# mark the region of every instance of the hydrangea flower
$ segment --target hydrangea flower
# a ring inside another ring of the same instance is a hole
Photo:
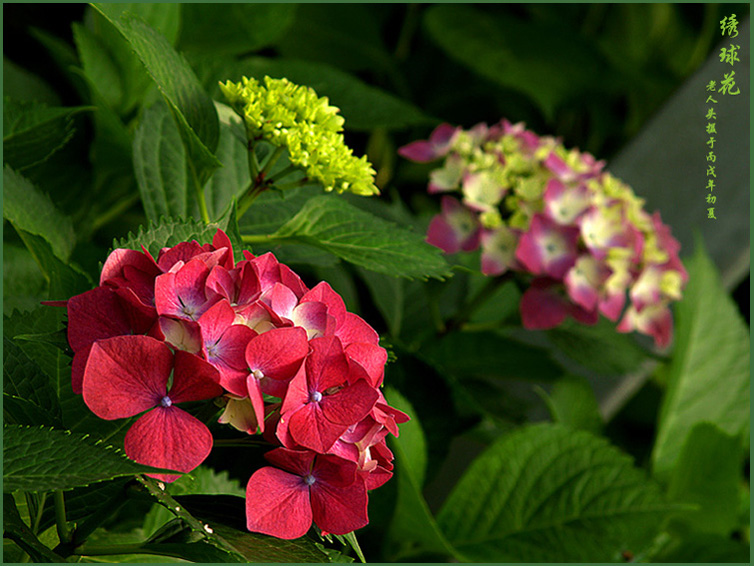
[[[210,245],[186,242],[161,250],[156,259],[147,251],[115,249],[105,263],[99,287],[68,300],[68,338],[74,353],[72,387],[95,414],[106,420],[139,416],[125,437],[125,454],[140,463],[188,473],[204,461],[214,446],[210,428],[177,404],[196,400],[226,405],[217,423],[229,425],[248,435],[261,433],[274,449],[267,457],[273,466],[251,471],[247,491],[247,523],[250,530],[284,538],[302,537],[314,521],[323,532],[345,534],[367,524],[367,492],[380,486],[392,476],[393,456],[386,444],[387,434],[398,435],[398,425],[409,417],[389,405],[380,391],[387,357],[376,332],[358,315],[348,312],[342,298],[324,281],[309,290],[299,276],[269,253],[257,257],[247,251],[237,264],[227,235],[219,230]],[[176,474],[151,474],[163,481],[175,481]]]
[[[338,113],[339,108],[329,105],[328,97],[318,97],[315,91],[309,87],[296,85],[285,79],[274,79],[266,76],[262,82],[252,78],[243,77],[240,83],[227,82],[219,86],[231,106],[244,119],[249,140],[264,140],[277,147],[286,149],[291,163],[301,168],[309,179],[320,182],[326,191],[349,192],[366,196],[380,193],[374,183],[375,172],[364,155],[358,159],[345,143],[342,131],[344,120]]]
[[[519,272],[530,283],[520,303],[523,325],[533,330],[556,327],[569,315],[586,324],[595,324],[601,314],[618,323],[617,330],[625,333],[634,330],[652,336],[659,347],[667,346],[672,338],[672,318],[668,306],[680,297],[688,276],[678,256],[680,247],[657,212],[650,216],[643,208],[644,202],[626,185],[604,170],[605,163],[587,153],[565,148],[556,138],[535,135],[523,126],[503,120],[496,125],[479,124],[467,131],[444,123],[437,127],[426,141],[415,141],[399,149],[399,154],[412,161],[429,162],[442,158],[442,164],[430,173],[428,193],[460,193],[460,200],[443,195],[441,213],[431,221],[426,240],[448,253],[481,249],[481,272],[490,277]]]

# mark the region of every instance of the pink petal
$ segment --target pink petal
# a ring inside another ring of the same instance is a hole
[[[158,407],[139,418],[128,431],[125,438],[125,451],[129,458],[143,464],[185,472],[190,472],[201,464],[208,456],[212,448],[213,440],[209,429],[197,419],[181,409],[171,406],[169,407]],[[171,482],[181,476],[166,474],[146,474],[163,481]]]
[[[259,430],[260,433],[263,433],[265,429],[265,408],[263,395],[259,380],[250,374],[246,380],[246,385],[248,394]]]
[[[229,238],[225,232],[219,229],[218,230],[213,238],[212,247],[216,249],[226,248],[228,250],[224,262],[221,264],[227,269],[233,269],[234,265],[234,261],[232,244]]]
[[[536,286],[533,283],[524,293],[521,299],[520,308],[523,326],[530,330],[554,328],[563,322],[568,312],[567,304],[553,291],[547,288]]]
[[[307,379],[310,389],[322,392],[329,388],[343,384],[347,381],[349,368],[348,362],[339,339],[333,336],[316,338],[310,341],[311,352],[305,363]]]
[[[305,303],[310,301],[319,302],[325,304],[330,315],[334,317],[338,326],[342,323],[347,311],[345,304],[341,296],[331,288],[329,284],[323,281],[319,283],[309,291],[301,298],[300,302]]]
[[[340,339],[344,347],[354,343],[365,343],[375,345],[379,345],[379,335],[369,324],[356,314],[348,312],[345,316],[343,322],[334,334]]]
[[[255,410],[249,398],[240,398],[230,397],[227,401],[224,411],[217,421],[222,424],[229,424],[238,430],[250,434],[254,434],[257,432],[258,424],[264,421],[258,421]]]
[[[271,291],[267,296],[268,303],[276,314],[281,318],[291,319],[293,309],[297,306],[298,300],[294,293],[287,287],[279,283],[275,283]]]
[[[423,163],[432,161],[438,157],[435,152],[433,145],[429,141],[423,140],[419,140],[410,143],[398,149],[398,155],[415,162]]]
[[[272,467],[265,467],[258,470],[251,476],[246,489],[246,505],[247,527],[251,532],[257,532],[288,540],[302,537],[312,525],[312,512],[308,485],[304,482],[302,477]]]
[[[109,420],[133,416],[147,409],[157,406],[165,395],[168,379],[173,367],[173,354],[165,344],[147,336],[119,336],[96,342],[92,347],[84,373],[83,386],[83,398],[88,407],[101,418]]]
[[[354,384],[346,387],[331,395],[324,395],[320,404],[324,416],[331,422],[349,426],[359,421],[368,415],[378,398],[377,390],[364,380],[360,380]]]
[[[320,453],[328,452],[333,444],[347,429],[349,425],[335,424],[324,417],[320,403],[310,402],[289,416],[284,414],[283,418],[288,418],[288,433],[292,436],[293,440],[302,446]]]
[[[219,384],[219,373],[211,364],[193,354],[179,350],[175,352],[175,366],[173,374],[173,382],[168,395],[173,403],[207,400],[222,395],[223,391]]]
[[[290,318],[294,325],[306,329],[309,340],[316,337],[334,333],[336,324],[335,318],[329,315],[327,307],[324,303],[312,301],[308,301],[300,304],[293,309]]]
[[[200,353],[202,349],[201,331],[199,325],[192,321],[178,320],[162,316],[159,319],[159,328],[162,334],[163,339],[174,348],[196,354]]]
[[[302,361],[309,351],[309,346],[305,330],[297,327],[288,327],[270,330],[251,339],[246,348],[245,356],[248,367],[251,371],[259,370],[267,378],[278,380],[287,380],[293,377],[301,365]]]
[[[338,535],[346,534],[363,527],[368,524],[366,487],[362,478],[357,478],[349,487],[334,487],[325,482],[315,481],[311,488],[311,504],[313,519],[316,525],[324,531]]]
[[[352,343],[345,348],[345,352],[350,361],[357,364],[366,370],[372,386],[379,387],[383,381],[385,364],[387,363],[387,351],[383,348],[374,344],[364,343]]]
[[[123,270],[127,265],[143,273],[153,281],[156,276],[161,272],[153,258],[145,250],[143,253],[135,250],[125,249],[116,249],[110,253],[103,266],[100,279],[100,285],[103,285],[114,280],[121,280],[123,277]]]

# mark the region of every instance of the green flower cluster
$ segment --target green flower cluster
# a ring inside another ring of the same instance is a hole
[[[327,97],[318,97],[314,89],[294,84],[286,79],[275,79],[265,76],[263,84],[253,78],[243,77],[240,83],[227,82],[220,85],[222,92],[236,112],[244,119],[249,139],[266,141],[277,147],[287,149],[291,163],[302,168],[307,178],[322,183],[326,191],[349,192],[368,196],[380,193],[374,182],[375,171],[364,155],[358,159],[345,143],[342,133],[344,119],[338,114],[339,108],[329,105]]]

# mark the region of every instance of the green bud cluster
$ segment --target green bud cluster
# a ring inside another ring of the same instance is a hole
[[[244,120],[249,140],[255,141],[262,140],[288,151],[290,162],[303,170],[307,178],[321,183],[326,191],[349,192],[368,196],[380,193],[374,182],[375,171],[365,156],[357,158],[345,143],[342,132],[344,120],[338,113],[339,108],[329,105],[328,97],[318,97],[313,89],[295,84],[286,79],[275,79],[265,76],[263,83],[253,78],[243,77],[240,83],[227,82],[219,86],[229,103]]]

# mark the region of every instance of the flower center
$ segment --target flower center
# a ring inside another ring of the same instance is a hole
[[[313,402],[317,403],[321,401],[322,399],[322,393],[318,392],[319,391],[315,391],[311,393],[310,397],[310,401]]]
[[[171,406],[172,404],[172,400],[166,395],[161,399],[160,404],[161,406],[166,408]]]
[[[304,483],[308,486],[309,486],[313,485],[316,481],[316,480],[313,475],[309,474],[309,475],[303,477]]]
[[[264,373],[260,370],[259,369],[255,369],[251,371],[251,375],[256,379],[260,380],[265,377]]]

